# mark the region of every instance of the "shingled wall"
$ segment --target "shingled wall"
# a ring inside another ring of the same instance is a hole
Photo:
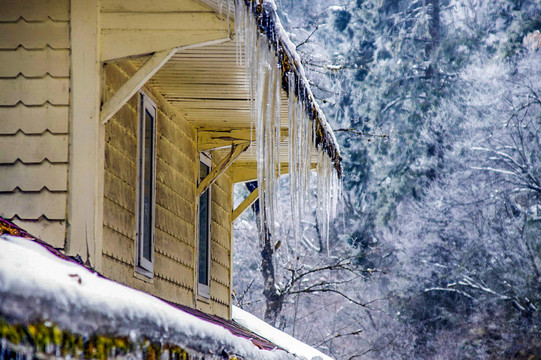
[[[0,0],[0,7],[0,133],[0,216],[9,219],[32,234],[45,240],[54,246],[62,248],[64,244],[66,225],[68,157],[70,57],[69,18],[69,0],[43,0],[14,1]]]
[[[112,279],[155,295],[177,304],[197,307],[207,312],[229,318],[230,293],[231,217],[231,182],[229,173],[223,174],[212,187],[211,260],[211,274],[210,299],[206,301],[196,295],[196,204],[196,182],[199,156],[196,147],[196,130],[157,92],[148,83],[142,90],[154,100],[158,108],[156,144],[156,187],[154,277],[150,279],[135,273],[134,255],[135,251],[137,156],[137,96],[133,97],[106,125],[105,133],[104,231],[102,268],[104,275]],[[106,98],[110,96],[136,71],[129,61],[105,65]]]

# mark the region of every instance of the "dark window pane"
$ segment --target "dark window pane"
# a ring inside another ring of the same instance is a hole
[[[154,184],[153,183],[153,170],[154,148],[154,143],[153,124],[154,120],[152,114],[145,110],[144,125],[144,148],[143,153],[144,157],[143,172],[143,220],[142,256],[150,262],[152,259],[152,218],[153,200],[152,196]]]
[[[208,268],[209,262],[209,240],[210,236],[209,231],[209,190],[207,190],[201,194],[199,208],[199,241],[198,282],[202,284],[209,285],[209,280]],[[204,179],[208,174],[210,169],[207,165],[200,163],[200,180]]]
[[[202,162],[200,162],[200,182],[208,175],[210,171],[209,166],[205,164]]]

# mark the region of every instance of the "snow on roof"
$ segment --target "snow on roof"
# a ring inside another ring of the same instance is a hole
[[[275,328],[253,315],[233,305],[232,310],[232,319],[239,324],[290,352],[300,357],[314,360],[318,359],[323,360],[333,360],[332,358],[322,353],[316,349]]]
[[[271,351],[260,349],[247,339],[236,336],[223,327],[206,321],[180,310],[153,296],[106,279],[78,264],[59,257],[41,244],[30,239],[9,235],[0,235],[0,317],[6,318],[15,323],[27,324],[37,321],[51,321],[64,330],[83,335],[102,334],[113,334],[117,336],[126,336],[135,341],[142,338],[150,338],[165,344],[173,344],[200,354],[226,354],[247,359],[264,360],[281,360],[296,359],[291,353],[276,349]]]

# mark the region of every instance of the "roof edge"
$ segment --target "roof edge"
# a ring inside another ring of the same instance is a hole
[[[305,359],[318,360],[334,360],[311,346],[272,326],[248,312],[236,306],[232,305],[232,320],[256,334],[279,346],[287,351]]]
[[[269,0],[236,0],[243,3],[248,7],[255,18],[259,30],[262,35],[266,36],[276,55],[280,62],[282,81],[282,88],[290,97],[289,90],[289,78],[292,72],[297,83],[295,96],[299,98],[304,105],[306,112],[311,120],[315,122],[315,142],[316,146],[324,150],[330,158],[339,178],[342,174],[341,158],[339,146],[336,138],[325,116],[317,103],[308,83],[300,58],[295,49],[294,45],[283,27],[277,14],[275,2]]]

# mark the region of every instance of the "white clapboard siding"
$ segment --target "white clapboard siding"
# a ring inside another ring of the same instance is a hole
[[[0,49],[15,49],[20,46],[29,49],[40,49],[48,46],[55,49],[69,49],[69,22],[55,22],[51,20],[43,22],[28,22],[22,19],[16,22],[0,22]]]
[[[20,1],[0,0],[0,123],[0,206],[0,215],[6,217],[33,235],[56,247],[64,247],[66,228],[66,211],[67,199],[70,75],[70,0],[28,0]]]
[[[10,219],[13,223],[24,229],[30,234],[39,238],[40,239],[57,248],[63,248],[65,240],[66,224],[65,220],[50,220],[44,217],[42,217],[36,220],[22,220],[17,217]]]
[[[50,76],[45,76],[42,78],[26,78],[22,75],[15,78],[0,79],[0,106],[15,105],[20,102],[26,105],[41,105],[48,102],[54,105],[69,105],[69,78],[54,78]]]

